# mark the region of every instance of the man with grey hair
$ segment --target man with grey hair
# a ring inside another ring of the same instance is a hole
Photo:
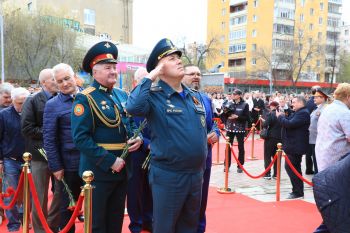
[[[23,160],[22,157],[25,150],[24,139],[21,133],[21,129],[20,124],[21,118],[22,106],[25,100],[30,93],[25,88],[19,87],[21,88],[14,88],[11,92],[12,106],[0,111],[0,174],[4,173],[4,179],[3,186],[4,190],[9,187],[17,189],[19,179],[22,169]],[[9,232],[18,231],[21,223],[20,219],[23,217],[23,209],[17,205],[5,212],[8,219],[7,228]],[[9,205],[11,201],[11,198],[5,198],[4,201],[5,205]]]
[[[38,192],[38,196],[41,207],[50,227],[54,231],[58,231],[60,222],[59,215],[60,215],[59,210],[60,190],[56,188],[50,209],[48,214],[48,208],[47,210],[48,196],[48,191],[51,172],[49,171],[47,162],[43,156],[39,153],[38,149],[43,148],[43,136],[42,132],[43,120],[43,113],[46,102],[58,92],[57,85],[54,79],[53,70],[51,69],[43,69],[39,75],[39,82],[42,87],[42,91],[32,96],[28,97],[23,107],[21,123],[22,127],[22,132],[25,138],[26,144],[26,150],[32,154],[32,160],[31,164],[33,177],[35,177],[34,182]],[[39,218],[38,213],[34,205],[33,204],[32,213],[32,220],[35,233],[43,233],[45,232]]]
[[[11,92],[13,88],[14,88],[12,84],[6,82],[0,85],[0,110],[1,110],[11,105],[12,102],[11,97]]]
[[[310,116],[309,112],[306,107],[306,99],[302,96],[297,96],[292,99],[292,104],[294,112],[289,118],[285,117],[283,111],[276,111],[276,115],[282,127],[282,134],[283,150],[287,155],[292,164],[300,174],[302,174],[301,167],[302,156],[307,152],[309,146],[308,141],[309,137],[309,133],[308,129],[310,124]],[[292,192],[286,199],[296,199],[304,197],[304,190],[303,183],[294,173],[286,162],[285,168],[290,178],[293,187]]]
[[[59,90],[59,94],[47,101],[44,111],[43,124],[43,128],[44,148],[47,154],[49,170],[52,172],[56,179],[61,181],[64,178],[68,186],[72,193],[74,199],[77,201],[81,190],[80,188],[83,184],[78,172],[79,168],[80,152],[74,145],[71,133],[71,113],[73,101],[79,89],[77,85],[72,67],[67,64],[61,63],[53,67],[54,77]],[[55,188],[61,190],[61,214],[60,229],[63,229],[67,224],[72,216],[72,212],[69,208],[70,201],[67,191],[66,193],[62,183]],[[74,224],[68,233],[75,233],[75,227]]]

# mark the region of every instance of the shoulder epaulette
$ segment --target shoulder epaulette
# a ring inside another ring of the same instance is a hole
[[[161,91],[162,89],[162,87],[160,86],[151,86],[150,90],[153,92]]]
[[[95,90],[97,88],[93,87],[89,87],[85,89],[81,92],[81,93],[85,95],[89,94]]]

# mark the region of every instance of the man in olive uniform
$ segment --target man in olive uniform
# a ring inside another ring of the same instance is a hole
[[[152,190],[153,202],[153,214],[154,220],[153,233],[196,233],[198,227],[203,175],[207,153],[207,130],[205,116],[205,110],[198,92],[193,91],[181,84],[185,72],[180,57],[182,52],[175,48],[172,42],[167,39],[161,39],[154,48],[147,62],[147,71],[150,72],[130,94],[126,107],[128,113],[146,117],[151,137],[151,165],[149,173],[149,182]],[[158,76],[159,80],[158,85],[151,86]]]
[[[83,61],[83,69],[94,77],[94,80],[90,87],[78,94],[73,104],[72,119],[72,132],[74,143],[81,153],[79,171],[80,175],[87,170],[91,170],[94,174],[94,187],[92,201],[92,231],[95,233],[114,233],[121,232],[124,213],[125,200],[127,188],[127,171],[125,167],[126,162],[120,157],[127,143],[130,145],[129,152],[137,150],[142,143],[141,136],[134,138],[133,135],[136,130],[136,126],[132,118],[128,116],[124,108],[127,98],[127,94],[123,91],[119,89],[113,88],[117,78],[118,73],[116,67],[118,52],[117,48],[113,43],[106,41],[102,41],[93,46],[87,53]]]

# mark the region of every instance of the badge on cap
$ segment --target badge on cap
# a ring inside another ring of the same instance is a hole
[[[77,104],[74,108],[74,114],[77,116],[81,116],[84,112],[84,106],[81,104]]]
[[[104,45],[106,48],[110,48],[111,47],[109,43],[107,43]]]

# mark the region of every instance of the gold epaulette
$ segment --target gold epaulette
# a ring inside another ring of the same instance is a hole
[[[97,88],[93,87],[89,87],[87,88],[82,91],[80,92],[85,95],[89,94],[95,90]]]

